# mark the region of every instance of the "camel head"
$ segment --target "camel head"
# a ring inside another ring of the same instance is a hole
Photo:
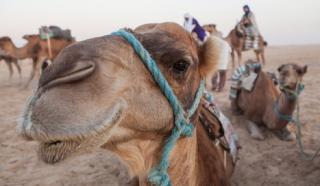
[[[278,68],[279,76],[279,83],[281,87],[289,89],[294,91],[295,90],[297,89],[298,84],[302,82],[302,79],[305,74],[307,71],[307,66],[302,66],[295,64],[284,64],[286,65],[282,65]]]
[[[29,42],[35,42],[39,41],[40,38],[39,35],[35,34],[31,34],[29,35],[24,35],[23,38],[24,39],[28,41]]]
[[[114,145],[137,139],[151,140],[157,136],[168,136],[173,128],[173,115],[171,107],[148,71],[127,41],[117,36],[108,35],[76,43],[63,49],[51,65],[45,69],[39,80],[38,87],[27,105],[23,115],[22,121],[18,126],[18,132],[27,139],[39,141],[39,158],[48,163],[56,163],[71,155],[93,150],[103,145],[113,144]],[[189,108],[192,103],[200,81],[207,76],[209,77],[214,73],[219,51],[214,42],[210,38],[202,47],[198,46],[189,33],[176,23],[162,23],[150,28],[139,27],[140,31],[134,33],[156,62],[182,104],[185,108]]]

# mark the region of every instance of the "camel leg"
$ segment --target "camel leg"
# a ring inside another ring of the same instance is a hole
[[[42,67],[43,63],[46,59],[47,58],[39,57],[38,60],[37,64],[35,68],[35,75],[36,79],[39,79],[40,77]]]
[[[24,87],[25,89],[28,88],[28,87],[30,83],[33,79],[35,75],[37,68],[38,59],[37,58],[33,58],[33,60],[31,72],[28,80]]]
[[[6,65],[8,66],[9,72],[9,79],[10,81],[13,75],[13,70],[11,62],[10,62],[6,60],[4,60]]]
[[[256,56],[256,60],[260,62],[261,62],[260,59],[260,52],[258,50],[254,50],[254,52]]]
[[[295,137],[293,133],[292,133],[288,130],[287,126],[283,128],[278,130],[275,130],[274,133],[280,140],[287,141],[293,141]]]
[[[257,125],[257,124],[254,123],[250,121],[248,121],[248,123],[247,127],[249,134],[250,132],[251,137],[257,140],[264,140],[265,138],[265,137],[261,130]]]
[[[13,63],[16,67],[17,70],[19,74],[19,85],[21,82],[22,76],[21,72],[21,68],[18,62],[18,60],[14,60]]]
[[[237,50],[238,61],[238,65],[241,66],[242,62],[242,52],[243,51]]]

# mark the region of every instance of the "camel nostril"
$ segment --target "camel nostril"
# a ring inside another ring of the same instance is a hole
[[[85,78],[90,76],[93,72],[95,68],[95,64],[93,62],[89,61],[78,61],[78,62],[73,64],[73,65],[63,67],[60,69],[55,69],[55,64],[52,65],[52,68],[48,69],[39,82],[39,86],[48,88],[50,87],[60,85],[58,84],[70,83],[81,80]]]
[[[49,66],[52,64],[51,60],[47,59],[42,63],[41,68],[42,72],[43,71]]]

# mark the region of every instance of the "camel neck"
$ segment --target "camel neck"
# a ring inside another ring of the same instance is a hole
[[[275,104],[277,104],[278,110],[280,114],[285,115],[292,115],[292,114],[294,111],[296,104],[296,99],[290,99],[286,92],[281,92]],[[280,121],[283,122],[288,123],[288,121]]]
[[[127,165],[130,171],[131,177],[139,179],[139,185],[148,185],[148,175],[152,168],[153,168],[159,163],[165,140],[166,142],[167,137],[162,136],[154,137],[153,135],[152,140],[145,140],[141,139],[131,140],[125,143],[119,144],[110,148],[108,145],[107,148],[117,154]],[[173,149],[170,155],[169,161],[170,165],[168,171],[172,185],[188,185],[192,186],[196,185],[195,173],[196,165],[195,163],[197,158],[196,156],[197,152],[197,138],[196,131],[194,131],[194,135],[191,137],[186,137],[179,139],[177,143]]]

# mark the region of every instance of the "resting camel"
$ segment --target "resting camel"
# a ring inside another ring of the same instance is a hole
[[[132,178],[132,183],[138,185],[149,185],[147,178],[148,173],[159,161],[163,146],[172,131],[174,118],[172,109],[148,70],[130,44],[120,36],[108,35],[76,43],[62,50],[51,65],[47,67],[41,75],[37,89],[26,108],[22,122],[18,127],[20,134],[30,140],[35,140],[39,142],[39,156],[43,161],[51,164],[59,162],[68,157],[86,151],[91,151],[99,147],[110,150],[117,155],[128,165]],[[189,33],[176,23],[161,23],[138,28],[133,33],[155,60],[177,97],[185,108],[189,108],[192,103],[201,79],[214,73],[219,51],[210,38],[203,46],[197,46],[196,42]],[[168,173],[173,185],[187,185],[192,186],[199,185],[230,185],[229,180],[233,167],[227,154],[226,164],[223,163],[223,151],[220,145],[216,145],[209,139],[205,129],[200,123],[199,118],[202,109],[201,105],[191,119],[195,126],[192,136],[179,138],[170,155],[170,165]],[[216,119],[213,123],[216,132],[221,130]]]
[[[225,39],[230,45],[232,49],[231,56],[233,64],[233,69],[235,66],[235,54],[236,52],[237,56],[238,65],[241,65],[242,61],[242,51],[244,51],[245,35],[244,31],[243,26],[240,22],[239,24],[237,24],[233,30],[231,30],[227,37]],[[256,58],[257,60],[262,62],[262,64],[265,64],[265,59],[264,50],[267,45],[267,41],[266,43],[261,35],[260,37],[259,42],[259,49],[257,50],[255,49],[254,51],[256,55]]]
[[[8,67],[9,71],[9,81],[12,78],[13,74],[13,69],[12,64],[15,65],[16,68],[19,74],[19,82],[21,82],[21,68],[19,64],[17,59],[12,57],[8,55],[3,51],[0,48],[0,61],[3,60]]]
[[[280,76],[279,79],[280,91],[268,74],[264,72],[260,69],[256,81],[255,85],[252,91],[241,90],[236,99],[232,99],[231,103],[231,107],[234,112],[242,113],[249,122],[248,125],[248,129],[251,136],[255,139],[262,140],[266,138],[260,128],[264,126],[273,131],[282,140],[287,140],[285,141],[293,140],[293,136],[287,128],[287,125],[290,120],[285,118],[291,117],[297,103],[297,91],[307,70],[307,66],[301,66],[294,64],[287,64],[279,66],[278,71]]]
[[[47,44],[45,40],[40,40],[40,39],[39,35],[25,35],[23,38],[27,40],[29,42],[21,48],[17,48],[9,37],[4,37],[0,38],[0,48],[1,48],[10,56],[17,59],[21,59],[32,58],[33,62],[31,73],[29,78],[26,84],[26,88],[33,79],[38,72],[39,74],[39,68],[44,59],[49,58]],[[62,48],[72,43],[72,41],[68,41],[60,39],[51,39],[52,51],[52,55],[51,59],[54,59]]]

